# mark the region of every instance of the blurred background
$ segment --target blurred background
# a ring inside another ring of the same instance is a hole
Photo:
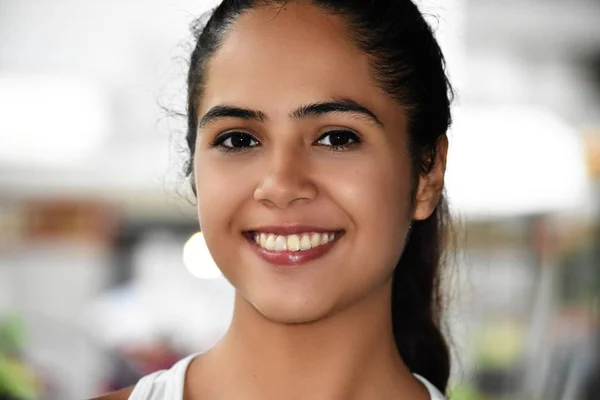
[[[185,121],[175,114],[184,110],[186,61],[191,49],[190,23],[216,2],[199,0],[111,0],[100,2],[73,0],[0,0],[0,394],[0,399],[81,399],[133,384],[144,373],[167,367],[184,355],[209,348],[226,329],[231,316],[233,288],[213,270],[210,260],[194,246],[198,226],[187,182],[182,175]],[[447,57],[450,74],[458,92],[448,169],[447,190],[456,218],[456,246],[447,273],[449,307],[445,318],[454,351],[451,399],[600,399],[600,3],[596,0],[422,0],[418,3],[429,13]]]

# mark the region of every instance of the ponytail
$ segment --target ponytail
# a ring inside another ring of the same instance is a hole
[[[440,263],[445,244],[445,237],[448,220],[447,202],[442,198],[432,215],[426,220],[414,222],[402,256],[394,273],[392,295],[392,320],[394,337],[401,356],[410,371],[426,378],[443,393],[446,389],[450,372],[450,356],[448,347],[440,328],[442,301],[440,290]]]

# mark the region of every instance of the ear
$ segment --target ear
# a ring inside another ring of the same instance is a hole
[[[446,135],[442,135],[437,141],[436,146],[436,157],[431,171],[426,175],[419,175],[419,179],[415,197],[413,220],[423,220],[428,218],[432,214],[439,202],[443,191],[448,147],[448,139]]]

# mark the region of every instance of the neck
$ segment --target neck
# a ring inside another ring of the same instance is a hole
[[[225,387],[217,389],[221,395],[228,389],[247,394],[243,398],[255,399],[303,399],[316,397],[330,399],[374,399],[397,398],[403,394],[408,398],[423,399],[423,389],[412,376],[400,358],[393,338],[390,302],[391,284],[387,284],[362,301],[319,321],[303,324],[283,324],[271,321],[261,314],[241,296],[237,295],[233,320],[229,330],[220,343],[206,355],[204,365],[212,383],[222,381]]]

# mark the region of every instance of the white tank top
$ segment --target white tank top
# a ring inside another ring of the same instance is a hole
[[[183,400],[184,381],[187,368],[191,361],[198,354],[193,354],[176,363],[171,369],[167,370],[158,371],[144,377],[137,383],[128,399],[131,400]],[[447,400],[433,385],[424,378],[416,374],[413,375],[421,381],[428,390],[430,394],[431,400]]]

